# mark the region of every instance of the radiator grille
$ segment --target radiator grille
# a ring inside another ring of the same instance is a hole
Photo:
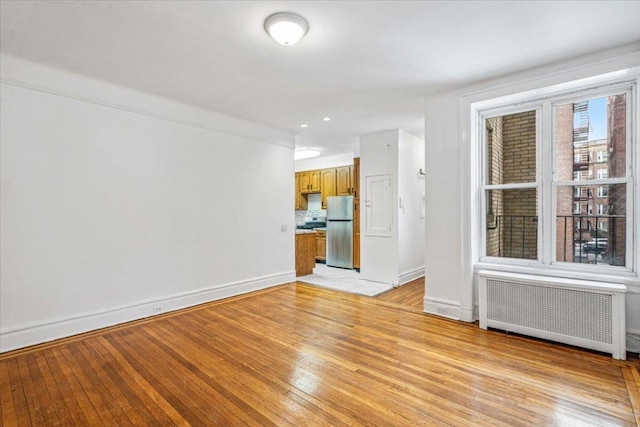
[[[549,287],[517,282],[487,279],[486,283],[487,297],[487,319],[594,341],[608,344],[612,343],[612,295],[577,290]]]

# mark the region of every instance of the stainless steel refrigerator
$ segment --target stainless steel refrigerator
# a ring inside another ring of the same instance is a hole
[[[330,266],[353,269],[353,196],[337,196],[327,198],[327,219],[326,223],[327,231],[327,257],[326,264]]]

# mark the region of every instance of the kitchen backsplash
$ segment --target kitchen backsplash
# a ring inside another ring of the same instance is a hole
[[[295,211],[296,217],[296,224],[300,225],[305,223],[305,217],[326,217],[326,210],[322,209],[321,194],[309,194],[307,197],[307,210],[299,210]]]

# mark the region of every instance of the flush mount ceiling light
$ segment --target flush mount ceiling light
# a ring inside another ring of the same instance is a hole
[[[319,155],[320,153],[319,151],[312,149],[296,149],[294,153],[294,159],[297,160],[305,159],[315,157]]]
[[[299,15],[284,12],[282,13],[277,13],[270,16],[265,20],[264,26],[267,32],[279,43],[286,46],[292,45],[298,42],[306,33],[309,27],[307,21]]]

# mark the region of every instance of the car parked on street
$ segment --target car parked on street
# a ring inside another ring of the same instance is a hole
[[[607,249],[608,243],[606,239],[598,239],[587,242],[583,243],[582,248],[583,253],[587,253],[604,254]]]

